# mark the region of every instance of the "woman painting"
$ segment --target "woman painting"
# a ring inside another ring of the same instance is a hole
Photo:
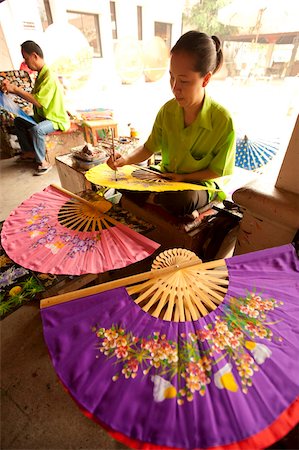
[[[152,131],[146,142],[128,155],[124,156],[116,153],[114,160],[110,157],[107,163],[113,170],[128,164],[135,164],[149,159],[154,153],[161,152],[162,158],[159,168],[164,177],[174,181],[198,183],[211,189],[198,191],[185,191],[161,193],[155,195],[154,202],[161,205],[171,213],[182,216],[190,214],[207,204],[215,194],[215,190],[221,183],[221,177],[232,174],[234,166],[235,152],[235,133],[232,119],[228,111],[209,96],[205,89],[214,73],[220,69],[223,61],[223,56],[219,39],[215,36],[210,37],[204,33],[194,31],[190,31],[181,36],[171,51],[170,68],[170,85],[175,98],[164,104],[158,113],[154,123]],[[225,198],[224,192],[220,190],[220,195]]]

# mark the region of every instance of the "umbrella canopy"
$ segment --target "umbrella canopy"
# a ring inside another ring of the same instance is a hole
[[[229,285],[222,302],[204,316],[196,320],[165,320],[145,312],[140,296],[138,305],[123,287],[99,293],[85,292],[84,299],[79,292],[68,294],[41,301],[41,311],[45,341],[58,376],[71,395],[88,415],[102,424],[117,438],[136,448],[224,449],[256,449],[265,448],[285,435],[298,421],[299,411],[297,398],[299,394],[298,325],[299,310],[298,299],[298,260],[291,244],[226,259],[229,278]],[[166,291],[176,308],[181,309],[180,287],[190,283],[186,300],[199,305],[193,294],[197,293],[205,304],[208,297],[214,270],[208,271],[207,263],[201,264],[196,262],[194,268],[189,261],[188,267],[178,266],[157,270],[156,285],[168,279],[169,285],[164,287],[159,299],[163,301]],[[192,289],[196,272],[202,280],[202,287]],[[158,300],[154,293],[146,308]],[[119,286],[127,284],[125,279],[115,281]],[[152,270],[148,278],[154,276]]]
[[[79,275],[87,273],[99,273],[128,266],[151,255],[160,245],[104,214],[111,204],[103,199],[99,202],[104,206],[96,207],[81,199],[73,199],[74,194],[62,192],[53,186],[49,186],[41,192],[34,194],[13,211],[4,223],[1,235],[2,245],[9,257],[20,265],[32,270],[46,273],[57,274]]]
[[[122,189],[138,191],[151,191],[158,192],[184,190],[207,190],[206,186],[197,184],[181,182],[176,182],[163,178],[163,174],[159,172],[133,165],[128,165],[117,169],[116,173],[106,164],[100,164],[87,171],[84,176],[92,183],[99,185],[117,189]],[[144,172],[144,178],[139,174]],[[209,187],[209,191],[214,189]]]
[[[272,33],[298,31],[299,29],[298,20],[299,8],[297,0],[252,0],[248,1],[240,0],[234,0],[229,4],[218,10],[218,19],[221,23],[260,33]]]
[[[260,168],[264,166],[275,156],[279,149],[279,141],[277,140],[270,141],[261,139],[255,139],[253,140],[249,139],[247,135],[243,135],[242,137],[237,137],[236,146],[236,155],[235,166],[249,170],[255,170]]]

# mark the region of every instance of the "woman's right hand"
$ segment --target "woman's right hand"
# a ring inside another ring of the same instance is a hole
[[[128,163],[125,157],[120,154],[121,153],[115,152],[115,156],[111,155],[106,162],[109,167],[113,170],[117,170],[117,168],[122,167],[125,165],[129,164]]]

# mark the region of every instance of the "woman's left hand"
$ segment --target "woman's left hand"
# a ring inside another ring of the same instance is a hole
[[[168,173],[162,173],[163,178],[166,178],[172,181],[179,182],[183,182],[184,180],[184,175],[182,174],[170,173],[166,172]]]

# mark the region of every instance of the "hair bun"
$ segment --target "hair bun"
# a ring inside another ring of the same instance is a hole
[[[217,36],[213,35],[211,37],[215,44],[216,50],[217,53],[221,51],[221,42]]]

